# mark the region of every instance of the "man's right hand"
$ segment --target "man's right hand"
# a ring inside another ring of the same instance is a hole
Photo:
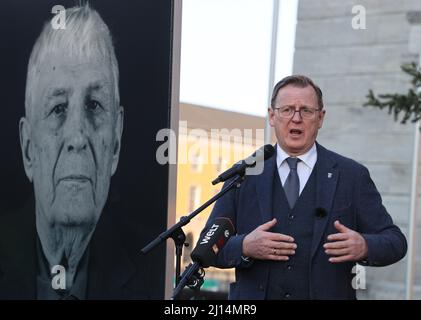
[[[276,225],[277,221],[275,218],[261,225],[244,237],[242,247],[243,256],[251,257],[255,259],[268,260],[285,261],[289,259],[288,255],[293,255],[297,246],[294,242],[294,239],[290,236],[278,233],[269,232],[266,230],[269,230]]]

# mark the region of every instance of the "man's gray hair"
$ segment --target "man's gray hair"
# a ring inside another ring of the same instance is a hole
[[[88,59],[92,57],[105,59],[111,67],[114,85],[116,107],[118,107],[120,102],[118,85],[119,77],[118,65],[110,31],[96,10],[89,7],[89,3],[85,5],[66,9],[66,20],[65,29],[53,29],[49,20],[45,25],[34,46],[29,61],[27,75],[25,99],[25,106],[26,116],[30,116],[30,111],[34,86],[40,73],[40,67],[45,60],[52,54],[64,54],[70,57],[79,57],[84,59]]]

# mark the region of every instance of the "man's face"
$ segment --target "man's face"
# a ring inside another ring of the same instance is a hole
[[[325,111],[316,111],[313,119],[303,119],[297,111],[291,118],[283,118],[277,110],[269,109],[270,126],[274,127],[277,140],[283,150],[292,156],[300,155],[306,152],[311,148],[315,141],[317,136],[318,130],[322,127]],[[291,85],[287,85],[279,90],[275,102],[275,108],[292,107],[296,110],[304,107],[316,109],[319,109],[316,93],[313,88],[309,86],[302,88]]]
[[[123,113],[122,108],[116,105],[113,78],[109,65],[99,58],[90,60],[55,55],[41,65],[41,71],[32,93],[30,118],[20,120],[22,150],[24,155],[25,169],[29,178],[33,178],[37,210],[43,214],[48,223],[76,226],[96,223],[100,215],[108,195],[110,179],[117,167],[122,129]]]

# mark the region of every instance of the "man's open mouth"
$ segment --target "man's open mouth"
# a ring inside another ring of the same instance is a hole
[[[302,130],[298,129],[292,129],[288,132],[292,135],[297,136],[302,134],[303,132]]]

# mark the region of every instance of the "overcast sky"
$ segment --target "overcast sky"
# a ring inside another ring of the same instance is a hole
[[[183,0],[180,101],[190,103],[262,116],[266,115],[268,103],[268,90],[272,90],[273,84],[269,86],[269,72],[273,7],[273,0]],[[280,0],[277,56],[275,82],[292,72],[297,4],[297,0]]]

